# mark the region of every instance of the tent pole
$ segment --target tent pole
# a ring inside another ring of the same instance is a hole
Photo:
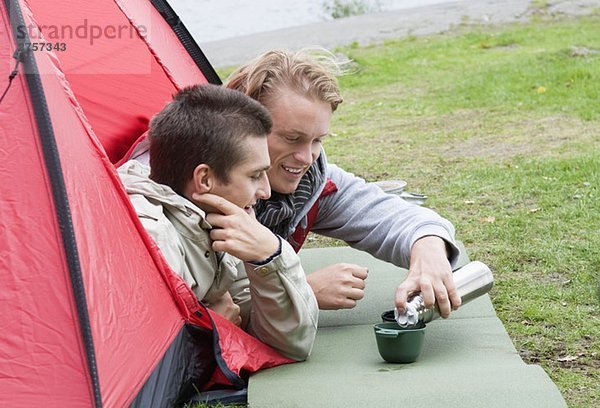
[[[192,58],[209,83],[217,85],[221,85],[222,81],[210,63],[205,55],[196,42],[183,23],[166,0],[151,0],[152,4],[165,20],[177,36],[186,50]]]

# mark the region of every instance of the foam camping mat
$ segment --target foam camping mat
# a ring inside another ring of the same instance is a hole
[[[365,296],[353,310],[321,311],[319,318],[319,329],[311,357],[305,362],[286,365],[262,371],[251,376],[248,389],[248,404],[253,407],[391,407],[398,406],[493,407],[566,407],[566,403],[555,385],[541,367],[524,363],[512,343],[503,325],[496,315],[489,296],[485,295],[463,306],[448,319],[437,319],[427,325],[423,350],[416,362],[409,364],[387,364],[378,353],[373,324],[381,322],[381,313],[392,309],[395,289],[408,271],[376,259],[368,254],[347,247],[304,249],[300,254],[307,273],[336,262],[354,263],[369,267]],[[465,265],[469,260],[464,254],[458,265]]]

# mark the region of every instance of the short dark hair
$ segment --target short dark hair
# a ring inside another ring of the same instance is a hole
[[[259,103],[238,91],[215,85],[203,84],[184,88],[174,95],[173,100],[151,119],[148,134],[150,145],[150,152],[151,179],[161,184],[168,185],[178,193],[182,193],[186,184],[192,179],[194,169],[200,164],[207,164],[215,172],[215,176],[226,184],[229,180],[229,170],[247,157],[241,142],[247,137],[266,137],[271,130],[272,120],[269,111]]]

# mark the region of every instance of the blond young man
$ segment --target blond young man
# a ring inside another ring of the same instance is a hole
[[[260,202],[256,209],[257,218],[261,223],[287,240],[299,251],[309,231],[344,240],[353,247],[364,250],[381,259],[409,269],[408,277],[396,290],[395,305],[403,310],[410,292],[422,291],[427,307],[437,302],[442,316],[447,317],[452,309],[458,308],[461,302],[454,284],[451,267],[458,258],[459,251],[454,242],[454,229],[452,224],[431,210],[404,202],[401,198],[383,193],[379,188],[327,162],[321,143],[328,135],[332,115],[342,101],[336,78],[336,65],[331,57],[317,58],[308,51],[290,52],[275,50],[263,54],[231,74],[226,84],[229,88],[238,90],[261,102],[272,113],[273,127],[267,139],[271,166],[267,173],[272,190],[271,197]],[[366,268],[351,264],[334,264],[312,273],[307,277],[321,309],[353,308],[364,295],[365,282],[368,272]]]

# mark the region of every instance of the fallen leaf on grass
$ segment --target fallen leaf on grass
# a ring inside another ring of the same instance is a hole
[[[544,93],[546,92],[546,88],[543,86],[539,86],[536,90],[537,93],[540,94]]]
[[[488,216],[484,218],[481,220],[488,223],[494,223],[496,219],[494,216]]]

